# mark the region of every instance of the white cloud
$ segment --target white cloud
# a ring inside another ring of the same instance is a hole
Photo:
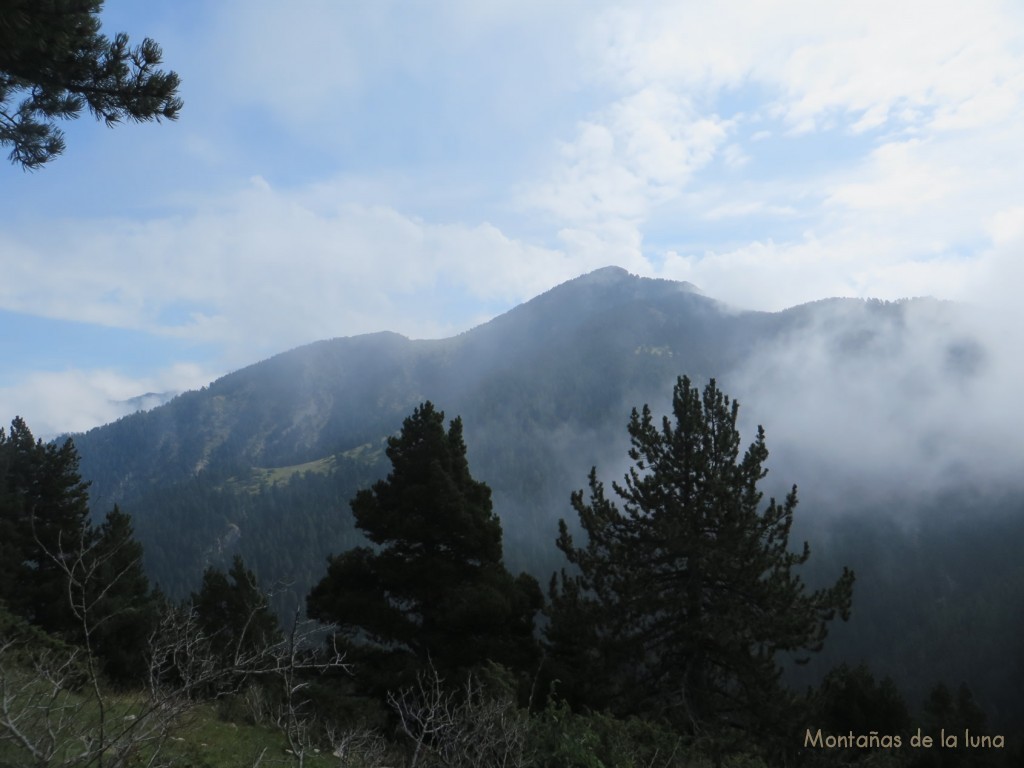
[[[345,4],[308,0],[288,5],[237,0],[222,6],[188,6],[167,49],[177,50],[187,91],[183,125],[159,129],[178,138],[177,150],[109,175],[134,179],[107,190],[113,202],[138,189],[139,207],[100,219],[45,216],[25,225],[11,215],[0,227],[0,308],[156,332],[220,344],[231,366],[315,338],[389,328],[413,336],[447,335],[580,273],[614,262],[638,274],[690,280],[710,295],[743,306],[775,309],[827,295],[1001,297],[1019,284],[1021,173],[1024,168],[1024,14],[1018,4],[989,0],[968,4],[730,0],[722,3],[545,3]],[[78,204],[105,199],[94,181],[106,155],[76,190]],[[62,186],[41,175],[31,181],[38,200],[64,199]]]
[[[985,224],[1013,198],[1024,159],[1015,126],[1024,118],[1024,27],[1019,9],[999,1],[959,7],[916,1],[895,6],[881,0],[839,5],[798,1],[780,5],[739,0],[718,5],[641,3],[607,9],[580,28],[580,47],[591,84],[615,94],[605,106],[590,113],[563,146],[561,161],[544,181],[525,186],[525,200],[569,225],[560,232],[560,240],[630,259],[640,273],[689,279],[713,295],[772,309],[826,295],[963,295],[962,282],[986,237]],[[725,241],[691,253],[674,246],[659,254],[645,245],[647,221],[660,206],[672,211],[680,234],[666,239],[686,240],[687,220],[728,223],[731,219],[762,223],[764,232],[740,243],[726,230],[702,239]],[[836,148],[831,155],[811,145],[822,158],[816,168],[800,158],[809,134],[827,134]],[[765,140],[786,132],[799,171],[767,153]],[[803,220],[812,236],[794,237],[786,221]],[[710,162],[718,153],[731,178],[716,178]]]
[[[751,82],[767,88],[775,100],[771,108],[796,130],[815,130],[831,124],[837,113],[851,115],[855,131],[914,116],[926,123],[975,109],[979,83],[998,83],[1004,92],[996,101],[1019,98],[1021,19],[1019,7],[999,1],[964,4],[939,4],[918,0],[894,4],[880,0],[840,4],[797,0],[783,4],[738,0],[713,5],[644,3],[605,11],[590,27],[584,48],[593,61],[595,75],[621,87],[639,89],[655,82],[674,88],[714,91]]]
[[[669,250],[657,271],[657,276],[690,281],[699,286],[709,295],[740,308],[774,311],[825,297],[873,297],[891,300],[915,296],[963,297],[963,283],[973,267],[962,259],[938,258],[922,261],[906,258],[907,240],[841,233],[822,238],[808,231],[801,239],[790,242],[754,241],[732,250],[708,251],[701,254],[683,254]]]
[[[9,385],[0,389],[0,413],[23,416],[36,438],[51,439],[61,433],[85,431],[95,426],[112,421],[135,410],[125,400],[148,393],[176,393],[204,386],[223,373],[206,371],[192,364],[177,364],[144,377],[130,377],[112,369],[71,369],[56,371],[28,373]]]
[[[999,211],[992,216],[988,226],[988,230],[994,246],[1003,246],[1021,243],[1024,239],[1024,205],[1018,205]]]
[[[851,499],[862,505],[884,500],[890,506],[896,497],[917,498],[962,490],[971,482],[976,490],[1020,485],[1019,459],[1024,443],[1019,411],[1011,406],[1023,371],[1019,356],[1006,341],[1006,325],[996,335],[986,307],[943,306],[933,301],[910,304],[899,315],[862,303],[825,306],[773,344],[757,348],[732,382],[733,392],[748,406],[746,419],[752,423],[765,422],[774,457],[815,499],[825,513],[849,508]],[[889,513],[896,521],[902,518],[898,504]]]
[[[731,202],[716,206],[703,214],[705,219],[714,220],[732,218],[737,218],[755,215],[764,215],[776,217],[790,217],[798,214],[797,208],[787,205],[772,205],[759,200],[741,201]]]
[[[894,214],[903,214],[930,206],[945,199],[957,190],[960,177],[966,175],[950,165],[933,163],[923,155],[921,141],[914,139],[907,141],[886,143],[873,150],[864,163],[863,180],[841,182],[828,196],[826,203],[840,205],[855,209],[882,209]]]
[[[723,159],[727,167],[735,169],[741,168],[750,162],[750,156],[744,152],[742,148],[737,144],[729,144],[724,148],[722,153]]]
[[[577,247],[585,243],[594,252],[606,253],[627,269],[635,262],[642,238],[642,226],[656,208],[681,198],[695,174],[708,165],[728,136],[729,123],[713,115],[700,115],[686,98],[659,86],[650,86],[622,98],[580,124],[576,138],[563,144],[561,161],[546,180],[525,185],[520,192],[521,203],[528,209],[540,209],[555,221],[569,224],[558,233],[561,241]]]
[[[11,251],[23,254],[15,279],[0,285],[0,307],[46,316],[144,330],[230,346],[234,362],[249,362],[256,356],[325,337],[389,329],[417,337],[441,336],[461,330],[479,314],[480,303],[514,304],[599,265],[584,252],[570,254],[517,241],[486,222],[474,226],[427,223],[388,207],[350,204],[314,209],[303,202],[304,192],[278,191],[256,178],[249,186],[215,205],[173,217],[146,221],[62,222],[41,238],[30,232],[8,237]]]

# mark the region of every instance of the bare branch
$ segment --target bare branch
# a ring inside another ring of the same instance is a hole
[[[388,694],[388,701],[399,717],[402,730],[412,742],[411,768],[423,763],[454,768],[468,768],[484,765],[500,768],[518,768],[529,763],[526,745],[529,726],[528,714],[518,709],[511,693],[503,690],[489,691],[477,675],[470,674],[461,689],[449,689],[431,663],[429,670],[417,676],[417,686]]]

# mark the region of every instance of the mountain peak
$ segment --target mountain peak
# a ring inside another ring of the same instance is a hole
[[[599,282],[606,283],[615,282],[633,277],[628,271],[623,268],[612,265],[594,270],[579,277],[578,280],[589,282]]]
[[[663,286],[670,285],[684,291],[703,295],[702,291],[696,286],[689,282],[662,278],[651,278],[632,274],[622,267],[612,265],[603,267],[582,275],[566,283],[571,284],[594,286],[608,286],[622,284],[631,281],[637,284],[659,284]]]

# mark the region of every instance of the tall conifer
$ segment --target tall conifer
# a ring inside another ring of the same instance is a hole
[[[104,673],[116,683],[138,682],[145,676],[150,636],[158,623],[159,599],[151,589],[143,567],[143,548],[135,539],[130,516],[115,505],[93,535],[93,544],[87,552],[83,564],[90,574],[85,597],[91,602],[93,613],[93,649],[103,660]]]
[[[587,542],[577,546],[563,520],[557,544],[575,568],[552,581],[552,603],[547,638],[556,674],[562,674],[567,694],[582,704],[664,717],[693,733],[713,733],[722,728],[753,729],[769,720],[780,699],[778,653],[816,651],[822,647],[828,622],[837,613],[848,616],[854,575],[846,569],[833,587],[809,593],[794,569],[810,557],[807,543],[795,553],[788,546],[797,499],[795,486],[780,505],[772,498],[764,508],[758,485],[768,471],[762,467],[768,455],[763,429],[742,456],[737,426],[738,404],[719,391],[713,379],[701,395],[685,376],[679,379],[673,393],[673,418],[656,423],[648,406],[633,410],[629,425],[631,466],[622,484],[612,483],[622,509],[607,497],[594,469],[591,473],[589,502],[579,490],[571,497]]]
[[[165,72],[156,68],[162,61],[162,50],[149,38],[133,48],[126,34],[118,32],[112,41],[99,31],[103,0],[5,0],[0,7],[0,145],[11,145],[10,160],[28,170],[41,167],[64,150],[64,136],[54,121],[75,118],[86,108],[110,127],[124,120],[137,122],[177,118],[183,103],[177,94],[180,78],[173,72]]]
[[[156,620],[156,604],[142,566],[142,547],[134,539],[130,517],[115,506],[98,528],[89,522],[88,485],[78,473],[79,457],[72,440],[50,445],[35,439],[22,418],[13,419],[9,435],[0,428],[0,600],[15,614],[71,643],[83,644],[102,661],[104,672],[116,682],[129,682],[143,678],[148,640]]]
[[[536,649],[532,622],[543,598],[535,580],[524,574],[513,578],[502,562],[502,525],[492,510],[490,488],[470,476],[460,418],[453,419],[445,432],[443,414],[427,401],[405,419],[400,435],[389,439],[387,453],[393,468],[387,478],[358,493],[351,503],[358,527],[372,544],[329,558],[328,573],[308,596],[309,616],[337,624],[352,647],[355,659],[365,659],[364,670],[377,664],[383,672],[376,684],[387,687],[409,680],[406,674],[431,664],[444,676],[489,660],[522,669],[534,664]]]
[[[200,626],[211,642],[215,652],[224,664],[230,666],[237,664],[240,659],[255,655],[282,639],[276,616],[270,611],[268,596],[260,587],[254,573],[246,567],[242,558],[236,554],[228,574],[214,567],[207,568],[204,573],[200,590],[192,595],[191,601]]]
[[[71,614],[67,594],[66,562],[89,545],[88,483],[82,481],[78,471],[79,458],[72,441],[68,439],[59,446],[36,440],[23,420],[19,417],[12,421],[9,435],[0,429],[0,531],[4,540],[0,580],[1,595],[12,611],[50,632],[64,632],[76,629],[77,621]]]

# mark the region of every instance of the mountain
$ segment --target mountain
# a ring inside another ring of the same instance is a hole
[[[75,437],[97,515],[117,503],[132,514],[151,576],[173,597],[188,596],[206,564],[225,565],[239,552],[265,582],[289,585],[292,596],[278,598],[279,611],[292,610],[324,572],[326,556],[362,542],[347,505],[354,493],[388,472],[383,446],[415,406],[428,399],[450,417],[461,415],[472,474],[490,485],[503,526],[509,568],[530,570],[544,582],[564,562],[554,546],[558,518],[570,516],[569,496],[595,464],[607,485],[625,470],[629,410],[649,402],[656,414],[666,413],[675,377],[685,374],[700,385],[712,377],[740,402],[745,439],[764,422],[773,456],[766,488],[779,497],[796,481],[803,491],[796,535],[812,539],[811,581],[833,579],[842,562],[860,571],[852,624],[837,629],[825,661],[870,658],[920,692],[943,670],[989,680],[992,708],[1005,713],[1014,706],[958,634],[942,630],[966,621],[988,628],[989,656],[1010,653],[1021,624],[1003,620],[1004,603],[1024,607],[1024,571],[1004,542],[1022,540],[1022,494],[986,456],[976,428],[1001,417],[972,394],[986,392],[999,363],[996,351],[956,305],[927,299],[886,302],[833,298],[773,313],[739,310],[707,297],[690,284],[637,277],[612,266],[569,281],[470,331],[442,340],[413,340],[388,332],[322,341],[285,352],[160,405]],[[982,608],[964,599],[969,586],[993,596]],[[994,567],[989,581],[970,570],[973,557]],[[902,652],[922,661],[907,671]]]
[[[249,548],[272,524],[249,508],[259,499],[258,488],[285,494],[284,478],[300,486],[302,474],[343,474],[364,483],[384,473],[382,442],[420,402],[430,399],[450,416],[462,415],[473,473],[490,484],[506,531],[506,548],[516,565],[546,567],[554,557],[548,550],[558,516],[566,514],[568,491],[581,483],[591,464],[622,459],[628,410],[635,405],[666,398],[677,375],[687,371],[696,381],[725,373],[746,355],[752,343],[781,323],[775,315],[735,312],[684,283],[637,278],[618,268],[605,268],[566,283],[477,328],[449,339],[414,341],[390,332],[324,341],[297,348],[221,378],[203,390],[184,393],[163,406],[129,416],[75,438],[97,510],[118,503],[132,511],[156,573],[173,594],[183,591],[174,583],[185,574],[192,579],[231,525],[240,529],[235,541],[249,560],[266,560]],[[344,541],[325,525],[309,542],[316,567]],[[334,504],[345,518],[347,502],[358,486],[341,486]],[[291,509],[293,517],[321,519],[323,510]],[[167,504],[187,498],[194,502],[192,510],[171,511]],[[173,543],[182,536],[195,536],[192,546],[172,553]],[[175,574],[155,564],[164,549]],[[194,509],[211,505],[216,509],[200,519]],[[292,579],[293,572],[271,572],[265,577]],[[552,532],[544,541],[536,535],[541,529]],[[218,500],[199,505],[197,495]],[[335,530],[351,525],[343,518]]]
[[[111,401],[112,405],[120,406],[127,413],[132,413],[141,410],[148,410],[166,403],[179,393],[177,392],[146,392],[146,393],[122,400]]]

